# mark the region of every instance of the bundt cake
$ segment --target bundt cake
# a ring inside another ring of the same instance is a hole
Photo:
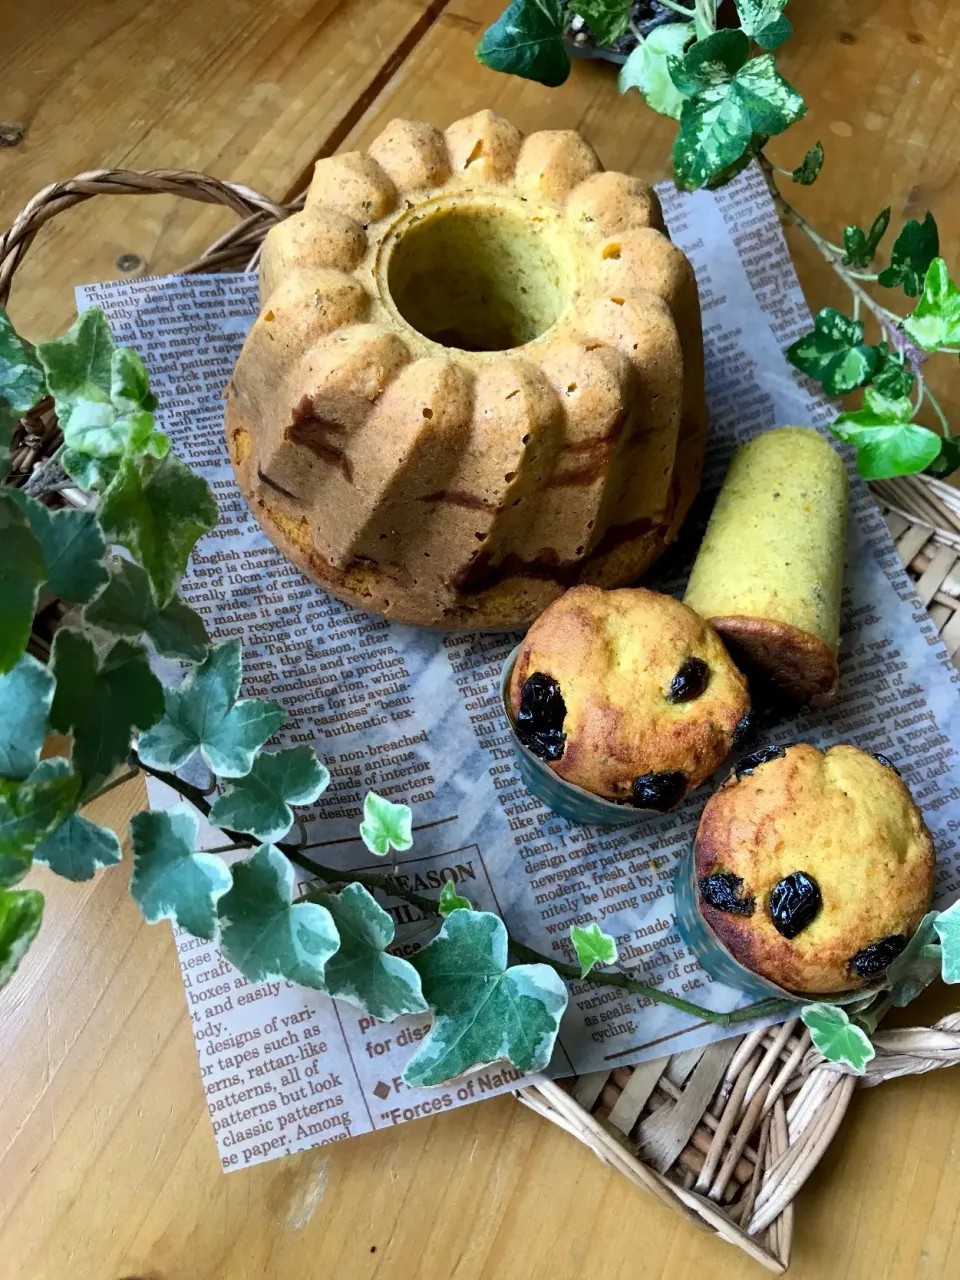
[[[395,119],[367,150],[319,160],[302,210],[273,228],[264,241],[260,269],[261,310],[244,346],[227,392],[226,437],[240,486],[265,532],[310,576],[343,600],[417,626],[496,629],[525,624],[573,582],[617,586],[634,581],[675,536],[698,487],[705,437],[702,340],[697,289],[690,262],[667,238],[656,193],[640,179],[603,170],[591,147],[573,131],[542,131],[525,137],[509,121],[485,110],[440,131],[425,123]]]

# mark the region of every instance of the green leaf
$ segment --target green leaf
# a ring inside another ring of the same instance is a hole
[[[941,975],[942,955],[935,926],[939,913],[931,910],[923,919],[904,951],[891,963],[886,972],[885,980],[890,989],[891,1002],[897,1007],[904,1007],[914,999],[932,982]]]
[[[210,649],[210,641],[202,618],[177,596],[162,609],[158,610],[152,596],[148,578],[144,570],[122,557],[111,567],[109,584],[96,600],[84,609],[83,617],[88,624],[122,635],[137,637],[145,633],[162,656],[193,662],[201,662]]]
[[[689,96],[711,87],[715,87],[729,83],[745,64],[749,53],[749,41],[741,30],[724,29],[694,43],[682,58],[676,57],[668,59],[669,73],[678,91]]]
[[[207,482],[171,453],[162,460],[144,459],[138,464],[128,457],[122,459],[118,472],[103,495],[99,508],[100,521],[108,537],[126,547],[147,572],[156,603],[161,608],[170,603],[185,569],[191,551],[198,538],[215,526],[218,514],[215,500]]]
[[[668,58],[681,58],[686,46],[694,36],[695,30],[692,23],[667,23],[656,28],[645,38],[640,40],[625,62],[619,74],[619,91],[624,94],[631,88],[636,88],[651,108],[662,114],[679,119],[685,95],[676,88],[669,73]]]
[[[891,211],[888,206],[876,216],[867,233],[855,225],[848,225],[844,231],[844,244],[846,252],[842,259],[843,264],[857,268],[864,268],[870,265],[880,242],[889,224]]]
[[[45,766],[51,762],[42,762],[25,781],[0,779],[0,887],[7,887],[21,879],[30,868],[34,849],[68,817],[77,803],[80,783],[79,777],[71,771],[55,773]]]
[[[598,46],[609,46],[615,44],[628,29],[630,12],[630,0],[572,0],[570,8],[587,22]]]
[[[905,293],[912,298],[920,293],[925,276],[932,262],[939,255],[939,237],[937,225],[932,213],[927,211],[923,224],[913,219],[906,222],[892,248],[890,266],[879,273],[878,282],[885,287],[895,287],[902,284]]]
[[[121,347],[114,351],[111,360],[110,399],[116,408],[122,412],[130,412],[141,410],[151,413],[157,408],[157,398],[150,392],[147,372],[137,352],[131,348]]]
[[[673,160],[676,182],[681,189],[694,190],[721,176],[723,171],[742,162],[753,153],[758,136],[765,139],[781,132],[803,116],[806,110],[803,100],[776,71],[773,56],[765,54],[746,63],[731,80],[711,84],[683,103],[680,119],[680,130],[674,143]],[[678,80],[671,60],[671,74],[678,88],[683,89],[683,83]],[[685,66],[691,56],[692,50],[684,59]]]
[[[44,904],[43,894],[35,890],[13,891],[1,890],[0,895],[0,989],[9,982],[40,929]]]
[[[212,649],[205,661],[189,673],[177,689],[165,689],[165,713],[155,728],[141,736],[138,749],[141,760],[150,767],[176,771],[199,749],[208,767],[220,778],[238,778],[250,773],[257,752],[286,720],[285,710],[279,704],[252,699],[237,699],[242,676],[242,646],[239,639],[233,639]]]
[[[477,61],[491,69],[536,81],[548,87],[557,87],[565,82],[570,73],[570,58],[563,41],[564,10],[561,0],[513,0],[501,16],[483,34],[476,50]]]
[[[802,1022],[810,1029],[812,1042],[817,1050],[828,1060],[848,1065],[855,1074],[862,1075],[868,1062],[875,1056],[875,1050],[868,1037],[862,1029],[851,1022],[846,1011],[841,1006],[822,1004],[808,1004],[801,1011]]]
[[[571,927],[570,933],[581,968],[581,978],[585,978],[596,965],[613,965],[617,959],[617,950],[614,938],[601,930],[594,921],[586,928],[575,925]]]
[[[40,587],[45,580],[46,572],[41,547],[10,489],[4,486],[0,491],[0,611],[0,674],[9,671],[19,660],[26,648],[31,631]]]
[[[412,813],[408,806],[394,803],[369,790],[364,799],[364,821],[360,827],[360,834],[368,850],[378,856],[385,856],[391,848],[402,852],[412,847]]]
[[[212,823],[224,829],[250,834],[263,841],[274,842],[283,838],[295,820],[291,805],[312,804],[329,784],[330,774],[319,761],[313,748],[305,745],[276,752],[263,752],[257,756],[249,773],[228,784],[226,791],[214,802],[209,816]]]
[[[492,913],[456,910],[447,918],[436,937],[410,960],[421,976],[424,997],[435,1015],[431,1029],[402,1074],[408,1086],[439,1085],[479,1066],[506,1058],[522,1073],[538,1071],[548,1065],[567,1000],[566,988],[556,972],[545,964],[519,965],[507,969],[508,937],[503,921]]]
[[[220,901],[218,909],[221,925],[220,948],[224,957],[252,982],[284,980],[325,991],[325,967],[341,943],[330,912],[323,906],[310,902],[292,902],[295,879],[293,866],[275,846],[264,844],[250,859],[233,864],[233,889]]]
[[[944,259],[937,257],[932,260],[925,276],[923,292],[913,314],[904,320],[903,328],[914,342],[925,350],[932,351],[941,346],[953,346],[960,343],[960,290],[950,277]]]
[[[0,396],[0,483],[4,480],[9,472],[10,466],[10,445],[20,416],[3,396]]]
[[[791,172],[792,180],[796,183],[803,185],[811,185],[819,175],[824,161],[824,151],[822,145],[819,141],[809,149],[800,165]]]
[[[422,993],[419,973],[407,960],[389,954],[387,948],[393,943],[395,930],[392,918],[361,884],[348,884],[339,894],[323,895],[319,901],[329,912],[340,938],[339,950],[327,961],[324,982],[327,993],[334,998],[345,1000],[382,1021],[391,1021],[405,1014],[423,1012],[428,1008]]]
[[[73,813],[38,844],[34,852],[34,861],[47,865],[55,873],[76,882],[89,880],[99,868],[117,864],[121,861],[121,845],[114,832],[98,825],[77,813]],[[70,773],[69,762],[60,756],[43,760],[35,771],[32,780],[65,777]]]
[[[53,729],[73,735],[72,763],[82,778],[84,795],[89,795],[129,755],[134,728],[146,730],[163,716],[163,687],[149,667],[146,650],[139,644],[123,639],[117,641],[100,661],[90,638],[75,629],[61,628],[54,637],[51,664],[57,683],[50,718]]]
[[[5,311],[0,307],[0,397],[8,403],[18,418],[35,406],[46,393],[46,385],[43,371],[33,346],[18,335]]]
[[[871,379],[871,386],[884,396],[894,400],[909,396],[915,381],[915,374],[902,353],[893,351],[885,341],[877,344],[876,349],[880,356],[880,362]]]
[[[940,941],[942,952],[942,978],[945,983],[952,984],[960,983],[960,899],[948,909],[940,913],[933,924]]]
[[[942,445],[941,436],[909,420],[915,409],[909,398],[889,399],[871,387],[864,392],[864,409],[841,414],[829,428],[838,439],[857,447],[857,468],[860,475],[869,480],[883,479],[922,471],[939,455]]]
[[[169,810],[137,813],[129,822],[133,851],[133,870],[130,882],[131,895],[148,923],[169,919],[195,936],[208,939],[215,937],[217,928],[217,901],[231,888],[231,874],[219,856],[195,851],[200,819],[190,807],[182,803]]]
[[[105,314],[98,308],[91,308],[81,313],[68,331],[60,338],[37,346],[37,355],[45,371],[48,390],[54,397],[61,426],[68,420],[73,406],[85,400],[110,404],[112,358],[115,345]]]
[[[64,601],[81,604],[90,600],[108,579],[108,571],[103,561],[107,548],[95,511],[73,509],[51,510],[21,490],[11,488],[9,494],[26,517],[40,547],[45,565],[47,590]]]
[[[60,460],[63,470],[83,492],[105,491],[118,472],[120,463],[119,458],[94,458],[75,449],[66,448]]]
[[[49,714],[54,692],[55,681],[49,670],[32,656],[25,654],[13,668],[0,678],[0,776],[15,779],[25,779],[37,765],[47,732]]]
[[[776,48],[791,36],[793,28],[791,22],[782,14],[788,0],[735,0],[743,30],[763,48],[769,50]]]
[[[461,909],[466,910],[473,910],[472,905],[469,899],[458,894],[456,890],[455,881],[448,879],[443,883],[438,906],[441,917],[446,918],[452,911]]]
[[[863,343],[864,328],[861,322],[850,319],[832,308],[824,308],[815,316],[814,329],[787,348],[785,354],[790,363],[822,384],[825,390],[832,395],[843,394],[869,381],[880,363],[881,355],[878,348]]]
[[[162,459],[169,450],[169,439],[165,434],[154,430],[154,417],[151,412],[136,410],[119,416],[113,404],[88,401],[81,401],[72,408],[64,429],[64,441],[69,451],[93,458],[105,459],[144,454]]]

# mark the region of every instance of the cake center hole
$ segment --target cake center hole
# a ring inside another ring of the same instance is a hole
[[[456,207],[434,210],[408,227],[392,251],[386,279],[396,307],[405,320],[426,337],[445,346],[474,351],[499,351],[521,346],[545,332],[557,319],[566,301],[568,289],[567,273],[551,242],[548,226],[509,209]]]

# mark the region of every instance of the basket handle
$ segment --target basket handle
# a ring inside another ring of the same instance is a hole
[[[162,170],[140,171],[105,169],[85,172],[70,180],[51,184],[34,196],[0,238],[0,306],[6,306],[15,272],[41,226],[61,212],[99,195],[173,194],[206,203],[227,205],[241,216],[240,224],[211,245],[198,260],[181,269],[181,273],[222,270],[232,266],[249,266],[251,258],[255,261],[263,238],[269,228],[300,206],[300,200],[285,206],[242,184],[226,182],[198,172],[186,170]]]

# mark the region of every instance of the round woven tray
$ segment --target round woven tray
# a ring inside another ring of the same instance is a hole
[[[809,1033],[798,1020],[651,1062],[520,1089],[520,1100],[569,1132],[640,1187],[751,1255],[768,1269],[781,1274],[788,1266],[794,1222],[794,1198],[823,1155],[841,1122],[855,1087],[960,1063],[960,1014],[951,1014],[931,1028],[880,1031],[874,1037],[877,1054],[860,1080],[825,1060],[811,1047]],[[237,226],[216,241],[181,273],[254,270],[268,228],[302,207],[302,198],[283,206],[249,188],[190,171],[97,170],[49,186],[32,199],[0,239],[0,306],[6,306],[16,269],[44,222],[98,195],[173,194],[230,207],[241,217]],[[901,556],[956,665],[960,666],[960,493],[947,484],[921,475],[872,485]],[[54,452],[62,439],[51,404],[43,403],[20,423],[13,440],[13,464],[6,483],[24,485],[39,462]]]

